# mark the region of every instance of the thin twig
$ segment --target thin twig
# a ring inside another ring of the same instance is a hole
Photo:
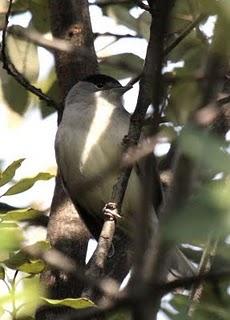
[[[54,38],[53,36],[52,40],[47,39],[40,33],[34,30],[29,30],[24,28],[20,26],[12,26],[7,29],[7,32],[14,35],[19,38],[28,40],[33,43],[46,49],[52,52],[54,50],[58,50],[66,52],[70,52],[74,50],[74,46],[68,41],[62,39]]]
[[[101,7],[101,8],[112,5],[116,5],[129,4],[133,2],[132,0],[107,0],[102,1],[95,1],[89,4],[91,5],[95,5]],[[145,11],[150,11],[150,9],[148,5],[142,2],[144,1],[141,0],[134,0],[135,4],[142,9],[147,10]]]
[[[226,96],[226,97],[218,99],[217,101],[217,105],[220,106],[224,105],[225,104],[230,103],[230,96]]]
[[[116,39],[129,38],[134,38],[134,39],[138,38],[142,38],[141,36],[137,34],[138,35],[126,34],[118,34],[110,32],[100,33],[98,32],[94,33],[94,35],[95,38],[103,36],[101,37],[115,37]]]
[[[178,44],[182,42],[187,35],[203,20],[204,20],[205,16],[204,14],[201,14],[181,32],[175,40],[169,45],[165,48],[164,53],[165,56],[169,54]]]
[[[215,256],[217,247],[218,240],[212,238],[214,237],[210,235],[208,238],[207,243],[204,249],[199,266],[198,273],[198,275],[201,275],[205,273],[208,273],[211,269],[213,257]],[[202,282],[198,282],[195,284],[193,284],[193,287],[190,293],[190,303],[188,309],[188,316],[191,317],[193,315],[197,305],[200,301],[202,294],[204,286]]]
[[[201,13],[201,15],[184,29],[172,43],[167,46],[164,50],[164,56],[166,56],[181,43],[190,32],[205,18],[205,15],[202,15]],[[140,74],[129,81],[129,85],[133,85],[140,80],[141,76],[141,74]]]
[[[9,0],[9,6],[7,12],[5,16],[5,20],[4,27],[2,33],[1,57],[2,59],[3,67],[7,72],[9,74],[20,84],[26,89],[36,95],[39,99],[44,100],[47,104],[48,105],[58,110],[59,108],[58,104],[55,101],[45,94],[44,94],[40,88],[36,88],[35,86],[31,85],[29,81],[17,70],[13,63],[11,63],[7,53],[6,46],[6,39],[7,29],[9,22],[9,17],[10,17],[13,0]]]

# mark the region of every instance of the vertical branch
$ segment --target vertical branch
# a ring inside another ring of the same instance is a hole
[[[179,210],[189,197],[195,190],[195,186],[194,182],[197,177],[197,169],[195,163],[185,154],[178,149],[175,159],[173,171],[173,180],[170,188],[167,193],[166,202],[162,210],[162,218],[158,235],[158,247],[155,253],[151,256],[152,262],[150,264],[152,272],[152,284],[154,288],[161,278],[162,272],[162,266],[167,262],[167,254],[172,247],[173,244],[168,242],[164,237],[164,233],[166,229],[175,218]],[[197,127],[199,127],[203,130],[207,130],[206,126],[199,123],[196,119],[197,112],[209,104],[215,104],[217,96],[223,80],[227,64],[227,53],[228,51],[227,44],[222,42],[221,31],[225,30],[224,23],[222,18],[219,14],[216,24],[211,48],[207,60],[205,77],[206,81],[200,103],[196,107],[196,109],[190,118],[188,125],[192,124]],[[209,246],[208,253],[204,253],[204,260],[201,264],[201,272],[209,264],[208,260],[212,250]],[[215,240],[211,240],[213,244],[210,246],[215,249],[215,245]]]

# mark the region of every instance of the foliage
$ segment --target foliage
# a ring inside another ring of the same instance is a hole
[[[165,47],[173,43],[188,25],[200,14],[204,15],[202,22],[193,29],[165,58],[165,66],[174,63],[178,64],[173,70],[165,72],[165,79],[172,79],[167,89],[167,98],[164,103],[163,119],[158,131],[166,141],[179,146],[181,152],[192,162],[198,173],[195,178],[196,190],[194,194],[183,202],[177,212],[176,217],[168,221],[163,231],[166,239],[174,243],[183,243],[185,247],[191,248],[191,259],[196,265],[205,247],[208,234],[218,238],[218,248],[212,266],[214,271],[229,268],[229,241],[230,219],[229,215],[230,201],[230,171],[229,146],[225,135],[219,136],[210,128],[203,130],[202,126],[188,125],[194,111],[201,105],[205,89],[205,81],[199,78],[204,72],[207,57],[212,47],[213,33],[209,38],[204,32],[202,27],[219,13],[226,28],[222,30],[217,41],[224,42],[228,50],[228,64],[230,41],[226,35],[230,17],[230,4],[228,0],[178,0],[171,14],[172,22]],[[0,211],[0,286],[5,285],[7,292],[0,295],[0,317],[10,305],[11,319],[19,319],[27,316],[33,319],[35,309],[39,304],[62,305],[78,309],[95,305],[91,301],[84,299],[73,299],[53,300],[45,298],[44,289],[40,288],[38,277],[46,267],[45,262],[28,254],[24,245],[26,224],[44,214],[32,207]],[[11,60],[19,71],[32,83],[39,87],[54,99],[58,100],[58,86],[53,66],[44,80],[39,79],[40,62],[38,56],[38,45],[26,39],[19,39],[16,34],[12,33],[7,36],[7,51]],[[224,282],[205,284],[202,298],[191,319],[213,319],[228,320],[230,311],[228,282]],[[31,104],[38,106],[44,118],[55,111],[48,107],[19,85],[5,70],[1,69],[0,74],[2,100],[10,109],[23,116]],[[137,6],[132,1],[128,4],[108,6],[102,6],[103,14],[113,19],[116,23],[129,28],[132,35],[148,40],[149,36],[150,14],[142,9],[136,19],[132,14],[132,9]],[[124,47],[124,52],[109,55],[100,59],[101,71],[121,79],[138,75],[142,69],[144,60]],[[38,181],[50,180],[54,176],[47,173],[38,173],[35,177],[22,179],[15,183],[15,172],[21,167],[24,159],[18,159],[0,173],[0,188],[1,200],[6,196],[22,195]],[[28,1],[16,0],[13,5],[13,14],[16,16],[24,12],[30,12],[31,18],[27,31],[34,30],[44,35],[50,31],[47,0],[34,0]],[[183,294],[175,292],[167,304],[162,306],[162,310],[170,319],[181,320],[186,318],[189,301],[188,294],[186,290]],[[7,9],[7,0],[1,0],[0,9],[0,28],[4,27],[4,15]],[[218,98],[229,93],[229,76],[227,76],[225,86],[219,89]],[[32,245],[44,253],[51,249],[46,241]],[[117,315],[112,315],[111,319],[128,319],[129,315],[122,312]],[[158,159],[160,164],[165,157]],[[183,66],[177,67],[181,61]],[[9,276],[13,271],[13,277]]]

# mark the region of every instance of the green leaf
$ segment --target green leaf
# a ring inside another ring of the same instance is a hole
[[[28,90],[27,90],[18,83],[13,77],[6,74],[5,70],[1,70],[1,77],[3,80],[1,81],[2,89],[2,93],[5,101],[11,109],[20,115],[23,115],[25,111],[26,111],[30,101],[29,96]],[[14,94],[11,93],[13,92]]]
[[[13,269],[17,269],[22,265],[29,262],[29,260],[28,255],[23,252],[19,251],[19,252],[11,254],[10,258],[4,261],[4,264],[9,268]]]
[[[48,76],[43,80],[39,83],[39,86],[42,90],[45,93],[55,101],[57,102],[60,101],[60,90],[56,76],[56,74],[54,68],[52,68]],[[46,102],[42,100],[39,100],[39,105],[42,115],[43,119],[56,111],[55,109],[49,106],[48,106]]]
[[[4,280],[5,278],[5,270],[3,266],[0,266],[0,280]]]
[[[197,37],[195,31],[193,31],[184,39],[172,50],[168,56],[168,59],[173,62],[184,61],[185,65],[186,68],[192,72],[194,72],[194,70],[199,68],[203,66],[204,60],[206,57],[209,45]]]
[[[143,63],[143,59],[142,59],[136,55],[131,53],[125,53],[123,54],[119,54],[110,56],[102,59],[100,66],[101,71],[106,74],[111,74],[116,78],[120,79],[128,77],[133,76],[140,73],[142,69]]]
[[[29,0],[17,0],[13,2],[12,9],[15,13],[16,10],[16,12],[20,12],[20,13],[25,11],[28,10],[29,4]]]
[[[8,223],[2,222],[4,223],[0,223],[0,251],[6,252],[8,251],[17,250],[20,246],[23,239],[22,231],[20,227],[15,223]]]
[[[172,33],[176,32],[177,33],[182,31],[188,24],[188,23],[192,22],[194,16],[198,16],[198,13],[192,12],[190,10],[192,6],[189,6],[189,5],[188,1],[176,1],[176,2],[171,13],[171,17],[170,32]],[[193,2],[194,4],[194,0],[193,0]]]
[[[46,265],[45,264],[42,260],[36,260],[34,261],[26,262],[21,265],[18,267],[16,269],[22,272],[28,273],[31,274],[38,274],[42,272],[45,268]]]
[[[3,215],[1,217],[2,221],[17,221],[33,219],[38,217],[42,215],[43,214],[39,211],[31,208],[27,209],[21,210],[15,210],[7,212]]]
[[[201,96],[200,93],[200,88],[198,84],[194,81],[186,82],[188,81],[183,81],[183,76],[189,75],[188,74],[185,69],[186,68],[182,68],[184,69],[177,72],[178,77],[181,77],[182,81],[180,81],[171,88],[169,104],[168,105],[166,111],[167,118],[179,124],[183,124],[187,122],[192,112],[196,109],[199,104]]]
[[[7,190],[3,195],[3,196],[7,196],[16,194],[21,193],[31,188],[35,183],[36,182],[42,180],[48,180],[54,177],[55,176],[49,173],[39,173],[38,175],[32,178],[26,178],[21,180]]]
[[[208,234],[212,233],[213,237],[224,238],[229,235],[230,227],[229,211],[230,203],[230,199],[229,195],[230,191],[230,183],[216,180],[214,180],[199,187],[185,203],[180,205],[180,207],[176,208],[176,214],[172,214],[173,219],[168,220],[164,227],[164,235],[167,240],[172,242],[191,243],[197,242],[200,243],[205,243]]]
[[[113,313],[113,314],[106,317],[106,320],[130,320],[132,319],[131,315],[129,311],[119,310],[121,311],[117,311]]]
[[[23,290],[16,290],[15,295],[15,297],[16,305],[21,307],[17,309],[17,318],[18,320],[23,319],[27,320],[28,315],[33,315],[37,307],[40,300],[40,296],[42,295],[42,289],[39,282],[39,278],[38,277],[34,277],[28,278],[21,280]]]
[[[179,320],[179,319],[181,320],[186,318],[187,311],[188,305],[188,296],[187,296],[180,294],[176,294],[170,302],[170,305],[179,313],[175,315],[175,313],[171,314],[172,319]]]
[[[13,162],[1,173],[0,174],[0,187],[6,184],[11,181],[15,174],[16,170],[20,167],[22,163],[25,159],[20,159]]]
[[[26,250],[27,250],[31,252],[36,251],[45,251],[49,249],[50,249],[50,245],[48,241],[39,241],[34,244],[29,246],[24,247],[23,249],[16,253],[11,255],[10,258],[4,261],[7,267],[31,274],[37,274],[43,271],[45,267],[45,263],[40,259],[34,259],[29,256],[26,252]]]
[[[49,11],[49,2],[46,0],[33,0],[31,1],[30,2],[30,10],[32,14],[32,16],[31,25],[38,31],[42,33],[46,33],[50,31]]]
[[[137,20],[137,28],[136,30],[137,34],[142,36],[146,39],[148,40],[149,39],[150,31],[151,19],[151,15],[147,12],[143,12],[139,17]]]
[[[196,129],[191,127],[186,127],[188,128],[184,129],[179,140],[180,146],[185,154],[186,154],[202,166],[203,168],[210,169],[217,172],[223,172],[229,174],[230,172],[230,156],[227,152],[222,149],[224,146],[222,141],[204,131]]]
[[[37,251],[46,251],[52,248],[51,247],[51,246],[49,241],[37,241],[37,242],[31,245],[25,247],[26,250],[33,251],[33,250],[35,251],[39,250]]]
[[[84,298],[75,298],[77,299],[72,298],[68,298],[60,300],[56,299],[49,299],[42,297],[42,301],[47,304],[55,306],[65,306],[70,307],[76,309],[81,309],[90,307],[94,307],[96,306],[93,302],[88,299]]]
[[[39,72],[39,62],[38,57],[37,46],[31,42],[25,39],[20,38],[11,32],[7,37],[7,49],[9,57],[11,61],[19,72],[24,75],[25,78],[31,82],[35,82],[37,80]],[[21,26],[14,25],[11,29],[16,29],[24,30]],[[29,30],[27,27],[27,32]]]

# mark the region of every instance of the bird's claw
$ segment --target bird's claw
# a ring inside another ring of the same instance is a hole
[[[111,221],[115,220],[116,221],[121,218],[121,216],[118,212],[117,206],[116,203],[110,202],[106,204],[103,209],[103,212],[106,218],[107,218]]]

